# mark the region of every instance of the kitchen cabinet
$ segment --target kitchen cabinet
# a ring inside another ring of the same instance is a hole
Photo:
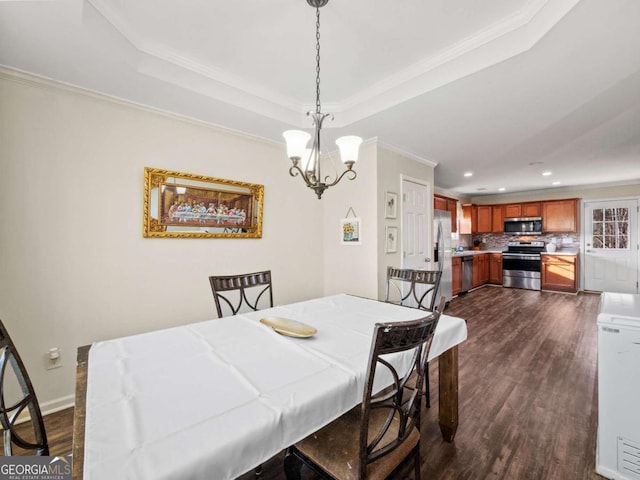
[[[447,211],[447,202],[446,198],[434,195],[434,209]]]
[[[475,254],[473,260],[473,276],[472,287],[474,288],[482,285],[488,283],[489,275],[489,269],[488,254],[482,253],[484,254]]]
[[[489,253],[489,283],[493,284],[502,285],[503,281],[502,276],[502,253]]]
[[[504,217],[507,218],[536,217],[540,217],[542,213],[541,202],[526,202],[528,203],[510,204],[504,205]]]
[[[522,217],[522,205],[520,204],[508,204],[504,206],[504,217],[507,218],[517,218]]]
[[[504,229],[504,205],[492,205],[492,226],[491,233],[503,233]]]
[[[480,262],[480,255],[474,255],[473,260],[473,267],[472,284],[472,288],[476,288],[476,287],[480,286],[480,269],[481,271]]]
[[[578,229],[578,214],[577,209],[578,199],[563,199],[565,200],[544,201],[542,205],[543,232],[548,233],[576,233]]]
[[[482,254],[478,256],[482,257],[481,258],[481,284],[485,284],[489,282],[489,254]]]
[[[462,284],[462,263],[460,257],[452,257],[452,295],[456,295],[461,292]]]
[[[492,233],[492,205],[477,205],[476,208],[476,231],[471,233]]]
[[[460,222],[459,232],[463,234],[490,233],[504,233],[504,218],[542,217],[542,227],[544,233],[578,233],[578,199],[564,199],[536,202],[529,202],[513,204],[484,205],[466,204],[462,205],[462,215]],[[439,201],[438,206],[442,209],[445,204]]]
[[[534,203],[526,203],[522,204],[522,217],[541,217],[541,203],[536,202]]]
[[[462,217],[460,223],[460,233],[464,234],[487,233],[491,233],[492,229],[492,205],[484,205],[464,204],[462,207]]]
[[[457,223],[458,225],[457,216],[457,200],[449,200],[447,203],[447,209],[451,214],[451,229],[452,233],[453,233],[457,232]]]
[[[458,230],[457,226],[458,222],[457,215],[457,205],[458,201],[455,199],[434,194],[434,209],[449,211],[451,215],[451,232],[457,232]]]
[[[462,208],[462,216],[460,220],[459,233],[464,234],[468,234],[475,233],[477,229],[477,206],[470,204],[463,204],[461,208]]]
[[[577,292],[578,265],[577,260],[577,255],[555,255],[542,253],[541,258],[541,289],[546,290],[569,292],[573,293]]]

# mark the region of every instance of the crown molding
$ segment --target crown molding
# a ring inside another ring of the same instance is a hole
[[[378,140],[377,145],[384,149],[397,154],[418,162],[434,168],[438,165],[438,162],[422,157],[411,152],[407,151],[395,146]]]
[[[531,0],[522,9],[430,57],[425,58],[345,99],[326,103],[325,110],[339,115],[332,126],[340,128],[489,67],[530,49],[571,10],[582,0]],[[185,89],[286,123],[304,128],[309,123],[306,114],[310,105],[297,103],[294,99],[249,80],[203,63],[178,52],[145,39],[135,31],[103,0],[87,0],[141,55],[138,71],[142,74],[173,84]]]
[[[100,92],[21,70],[0,63],[0,80],[5,80],[33,87],[60,91],[122,106],[127,108],[131,108],[202,127],[206,127],[237,136],[275,146],[282,146],[284,142],[262,137],[214,123],[155,107],[136,102]]]

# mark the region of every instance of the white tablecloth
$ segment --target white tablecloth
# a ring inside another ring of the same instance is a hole
[[[341,415],[361,401],[373,328],[375,322],[412,320],[424,316],[426,312],[346,295],[337,295],[319,299],[93,344],[89,356],[86,407],[84,478],[92,480],[233,479]],[[430,359],[467,339],[466,323],[461,319],[442,315],[429,354]],[[297,320],[316,327],[319,332],[312,338],[300,339],[282,336],[260,323],[259,319],[267,316],[278,316]]]

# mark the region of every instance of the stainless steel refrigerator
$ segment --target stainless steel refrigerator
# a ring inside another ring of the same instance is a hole
[[[451,213],[448,211],[438,210],[434,210],[433,230],[434,238],[433,269],[442,271],[440,286],[437,296],[437,300],[442,296],[445,296],[447,303],[452,299],[452,261],[451,238],[452,229],[451,228]],[[437,306],[438,300],[436,301]]]

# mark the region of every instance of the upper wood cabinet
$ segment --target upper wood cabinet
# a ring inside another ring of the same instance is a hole
[[[477,227],[477,206],[470,204],[463,204],[461,208],[462,208],[462,216],[460,219],[460,224],[459,233],[463,234],[467,234],[476,233]]]
[[[541,202],[526,202],[528,203],[510,204],[504,205],[504,218],[538,217],[540,217],[542,213]]]
[[[492,226],[491,233],[503,233],[504,229],[504,205],[492,205]]]
[[[504,217],[507,218],[515,218],[522,217],[522,205],[520,204],[506,204],[508,205],[504,205]]]
[[[535,203],[526,203],[522,204],[522,217],[541,217],[541,203],[537,202]]]
[[[488,233],[492,233],[492,219],[493,205],[484,205],[464,204],[462,207],[462,217],[460,221],[460,233],[465,234]]]
[[[477,205],[477,214],[476,231],[472,233],[492,233],[492,205]]]
[[[464,204],[462,207],[462,217],[460,220],[460,233],[464,234],[487,233],[491,233],[492,229],[492,205],[484,205]]]
[[[578,229],[578,224],[577,199],[566,199],[562,200],[555,200],[542,202],[542,211],[543,231],[546,233],[576,233]]]
[[[447,209],[447,201],[445,198],[434,195],[434,209],[438,210],[442,210],[446,211]]]
[[[576,233],[578,229],[578,199],[563,199],[546,201],[498,205],[482,205],[468,204],[462,205],[462,216],[460,220],[460,233],[464,234],[487,233],[503,233],[505,218],[542,217],[543,233]]]
[[[434,209],[439,210],[443,210],[451,212],[451,228],[452,232],[457,232],[457,206],[458,200],[434,194]]]

